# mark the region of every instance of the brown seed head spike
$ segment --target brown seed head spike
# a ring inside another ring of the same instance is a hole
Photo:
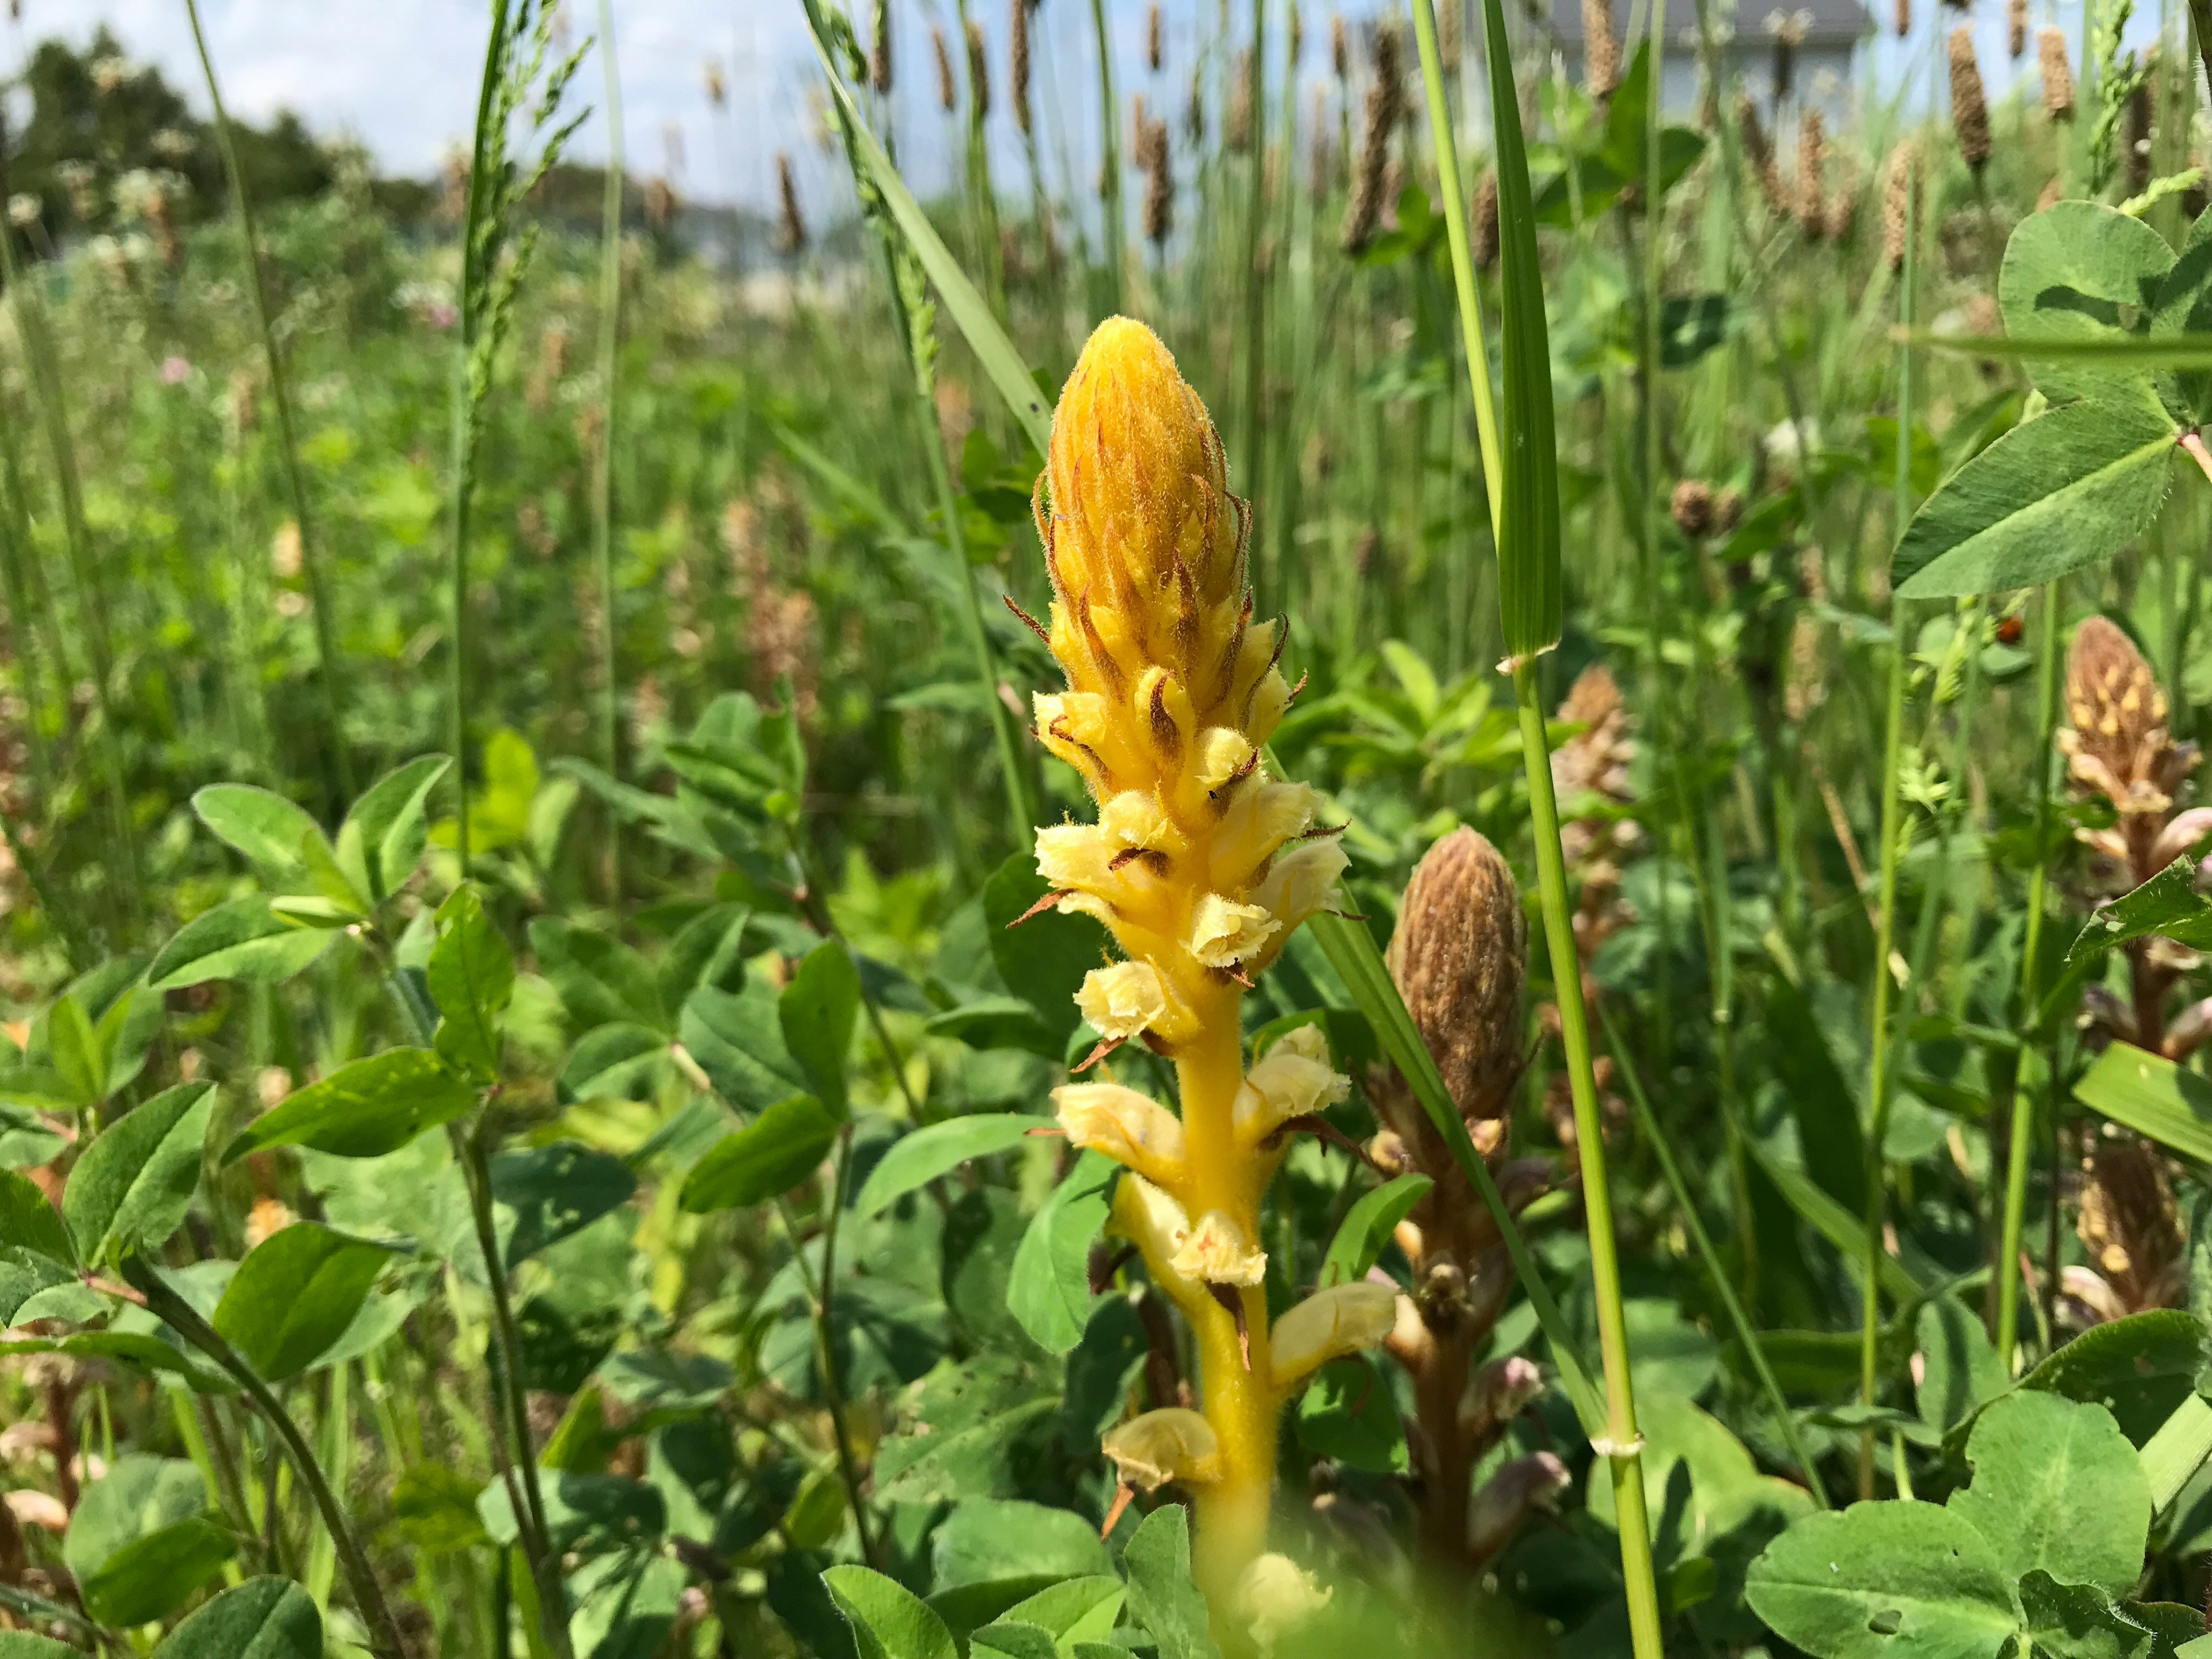
[[[1899,40],[1910,34],[1911,25],[1911,0],[1895,0],[1893,23],[1894,33]]]
[[[949,113],[955,110],[957,104],[957,92],[951,62],[943,29],[933,27],[931,31],[939,103],[943,111]]]
[[[1340,82],[1348,81],[1350,71],[1350,53],[1348,33],[1345,21],[1340,14],[1333,14],[1330,20],[1331,63],[1333,74]]]
[[[1240,52],[1236,66],[1224,124],[1224,142],[1227,149],[1236,154],[1248,153],[1252,143],[1255,92],[1255,62],[1253,52],[1248,47]]]
[[[1984,168],[1991,152],[1991,139],[1984,84],[1976,58],[1971,24],[1960,24],[1948,35],[1948,50],[1953,124],[1962,158],[1977,175]]]
[[[1711,485],[1704,480],[1686,478],[1676,483],[1670,501],[1670,515],[1678,530],[1692,541],[1702,539],[1714,526],[1714,493]]]
[[[1511,871],[1491,842],[1464,826],[1437,842],[1419,862],[1407,887],[1385,960],[1461,1115],[1473,1123],[1504,1116],[1523,1064],[1520,1007],[1525,968],[1526,923]]]
[[[1477,268],[1486,271],[1495,265],[1500,249],[1500,235],[1498,181],[1494,170],[1486,170],[1477,181],[1472,210],[1471,252]]]
[[[1356,254],[1366,249],[1380,225],[1389,189],[1391,142],[1404,106],[1401,41],[1395,27],[1387,21],[1377,26],[1374,38],[1373,75],[1364,104],[1361,150],[1342,237],[1345,252]]]
[[[1753,100],[1748,94],[1738,94],[1736,112],[1746,160],[1771,210],[1778,216],[1789,216],[1792,205],[1784,188],[1774,153]]]
[[[1594,99],[1607,98],[1618,82],[1620,61],[1611,0],[1582,0],[1585,91]]]
[[[1819,108],[1807,108],[1801,117],[1798,157],[1798,218],[1808,240],[1818,241],[1826,232],[1827,220],[1823,185],[1826,153],[1823,117]]]
[[[985,40],[980,25],[970,18],[965,29],[971,97],[973,100],[975,118],[979,121],[988,118],[991,105],[990,81]]]
[[[1908,212],[1915,158],[1910,140],[1899,144],[1892,153],[1886,169],[1883,204],[1884,259],[1893,271],[1902,270],[1909,232]]]
[[[877,94],[888,95],[894,86],[891,32],[887,0],[876,7],[871,55],[871,83]]]
[[[1146,55],[1149,69],[1156,74],[1162,70],[1164,59],[1164,33],[1161,8],[1157,3],[1150,7],[1147,16]]]
[[[1032,115],[1030,96],[1030,47],[1028,0],[1010,0],[1009,25],[1009,94],[1017,128],[1025,137],[1032,132]]]
[[[2028,21],[2028,0],[2008,0],[2008,42],[2009,57],[2016,62],[2023,54],[2026,48]]]
[[[804,251],[809,243],[807,231],[800,210],[792,167],[788,155],[780,152],[775,155],[781,220],[778,240],[780,249],[787,254],[796,254]]]
[[[2045,27],[2038,32],[2039,62],[2045,110],[2051,120],[2072,120],[2075,110],[2075,83],[2063,31],[2054,27]]]

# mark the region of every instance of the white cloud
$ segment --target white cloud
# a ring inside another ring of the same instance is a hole
[[[260,122],[289,106],[320,133],[351,132],[366,143],[388,170],[427,177],[465,141],[472,118],[488,18],[483,0],[202,0],[201,12],[227,100],[240,118]],[[626,160],[632,172],[648,175],[671,168],[672,129],[684,161],[678,188],[700,198],[767,200],[774,148],[790,145],[802,128],[813,62],[797,6],[772,0],[615,0],[616,38],[622,76]],[[105,25],[135,59],[151,63],[199,109],[207,106],[183,0],[26,0],[6,56],[17,64],[38,40],[56,35],[82,44]],[[708,58],[723,61],[732,95],[718,122],[703,91]],[[573,146],[577,160],[605,158],[605,125],[597,108]],[[604,101],[602,73],[594,60],[586,64],[572,96],[597,106]],[[579,30],[597,27],[593,0],[571,0],[568,11]]]

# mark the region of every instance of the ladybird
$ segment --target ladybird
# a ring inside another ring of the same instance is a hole
[[[2001,643],[2007,645],[2016,644],[2024,634],[2024,621],[2018,614],[2000,617],[1996,629],[1996,638]]]

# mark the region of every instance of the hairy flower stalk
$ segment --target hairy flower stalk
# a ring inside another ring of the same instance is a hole
[[[1314,1029],[1288,1034],[1246,1072],[1240,1039],[1240,999],[1304,919],[1326,906],[1346,864],[1306,786],[1269,779],[1259,751],[1292,696],[1278,668],[1284,624],[1255,620],[1245,579],[1249,507],[1227,490],[1223,447],[1200,399],[1149,329],[1118,317],[1097,329],[1061,394],[1036,514],[1054,592],[1048,639],[1069,689],[1036,698],[1038,739],[1080,773],[1099,807],[1098,822],[1040,829],[1036,863],[1062,910],[1094,915],[1111,930],[1125,959],[1091,971],[1076,1000],[1102,1039],[1097,1055],[1139,1040],[1175,1064],[1181,1115],[1114,1082],[1070,1085],[1055,1099],[1071,1139],[1124,1164],[1109,1229],[1139,1249],[1153,1279],[1193,1327],[1200,1367],[1199,1421],[1153,1415],[1115,1431],[1108,1447],[1131,1486],[1181,1483],[1196,1500],[1198,1576],[1219,1617],[1232,1614],[1241,1580],[1265,1551],[1280,1406],[1322,1363],[1381,1340],[1393,1323],[1395,1295],[1376,1285],[1335,1285],[1292,1309],[1270,1328],[1260,1203],[1293,1125],[1345,1093]]]

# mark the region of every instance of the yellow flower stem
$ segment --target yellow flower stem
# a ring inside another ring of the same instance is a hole
[[[1232,1315],[1210,1299],[1188,1310],[1200,1362],[1200,1407],[1218,1439],[1223,1470],[1219,1479],[1195,1488],[1197,1522],[1194,1553],[1197,1577],[1219,1619],[1243,1571],[1265,1548],[1275,1467],[1279,1403],[1274,1387],[1264,1288],[1242,1289],[1251,1363],[1248,1370]],[[1261,1172],[1256,1159],[1240,1152],[1236,1142],[1232,1112],[1243,1073],[1236,994],[1209,998],[1218,1005],[1204,1008],[1200,1036],[1182,1047],[1176,1059],[1190,1183],[1183,1200],[1193,1218],[1218,1208],[1235,1221],[1247,1237],[1257,1238]]]

